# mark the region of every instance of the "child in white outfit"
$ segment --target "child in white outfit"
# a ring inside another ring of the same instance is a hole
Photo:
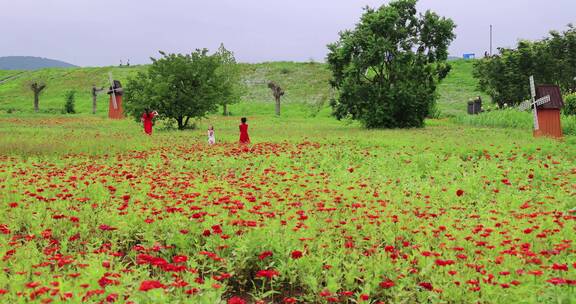
[[[215,143],[215,137],[214,128],[215,127],[211,126],[210,127],[208,130],[208,141],[209,145],[214,145]]]

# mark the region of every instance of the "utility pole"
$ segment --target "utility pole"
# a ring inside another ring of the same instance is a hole
[[[490,56],[494,55],[493,54],[493,27],[494,26],[490,25]]]

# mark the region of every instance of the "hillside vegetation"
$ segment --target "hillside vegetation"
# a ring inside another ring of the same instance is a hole
[[[46,68],[64,68],[77,67],[69,63],[57,60],[45,58],[28,56],[9,56],[5,57],[0,57],[0,70],[36,70]]]
[[[330,73],[325,64],[317,63],[274,62],[255,64],[242,64],[243,78],[247,88],[240,105],[233,106],[230,110],[246,114],[262,114],[267,111],[273,111],[273,99],[267,86],[267,81],[274,81],[280,84],[286,92],[283,102],[293,104],[295,108],[304,108],[310,112],[323,111],[328,114],[327,106],[333,93],[329,85]],[[33,95],[27,84],[33,80],[42,80],[48,84],[40,99],[40,112],[45,113],[59,113],[64,106],[66,90],[77,90],[76,111],[86,114],[91,111],[91,85],[108,86],[108,73],[112,72],[115,78],[125,83],[130,76],[145,69],[145,65],[131,67],[67,68],[55,68],[22,72],[17,77],[0,84],[0,112],[20,112],[29,113],[33,112]],[[480,94],[476,89],[476,82],[471,73],[473,61],[451,61],[453,67],[452,71],[439,88],[439,108],[444,115],[452,116],[465,113],[467,100]],[[99,97],[99,115],[105,115],[107,108],[107,96],[104,94]],[[0,71],[0,82],[5,78],[20,71]]]

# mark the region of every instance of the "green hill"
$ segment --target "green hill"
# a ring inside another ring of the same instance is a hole
[[[144,70],[146,66],[126,67],[70,68],[53,68],[34,71],[0,71],[0,112],[19,112],[30,113],[34,110],[32,105],[33,95],[27,85],[33,80],[41,80],[48,84],[40,99],[40,110],[44,113],[59,113],[63,106],[66,90],[77,90],[76,108],[79,113],[89,113],[91,109],[91,98],[90,94],[92,84],[99,86],[108,86],[108,72],[112,72],[115,78],[125,83],[128,78],[140,70]],[[272,105],[272,98],[267,85],[267,81],[275,81],[285,88],[286,95],[283,101],[290,104],[297,104],[313,110],[317,110],[326,107],[332,95],[332,91],[328,83],[331,75],[325,64],[317,63],[272,62],[256,64],[242,64],[243,80],[247,87],[242,104],[233,106],[231,110],[244,114],[265,111]],[[441,85],[439,91],[439,108],[444,115],[457,115],[465,113],[467,100],[480,94],[475,90],[476,82],[472,75],[472,67],[473,61],[451,61],[453,69],[450,75]],[[107,96],[102,94],[99,98],[99,114],[104,115],[106,110]],[[261,106],[254,106],[256,102]],[[2,83],[2,78],[7,80]]]
[[[62,68],[77,67],[69,63],[57,60],[45,58],[28,56],[7,56],[5,57],[0,57],[0,70],[36,70],[46,68],[53,68],[57,67]]]

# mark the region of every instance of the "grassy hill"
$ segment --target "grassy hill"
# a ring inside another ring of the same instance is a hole
[[[53,68],[55,67],[64,68],[77,67],[69,63],[57,60],[45,58],[28,56],[7,56],[5,57],[0,57],[0,70],[36,70],[46,68]]]
[[[33,80],[41,80],[47,82],[47,87],[40,100],[40,108],[42,113],[59,113],[64,103],[64,96],[67,90],[77,90],[76,108],[79,113],[89,113],[91,109],[91,85],[104,86],[108,85],[108,72],[112,72],[115,78],[125,83],[130,76],[147,67],[144,66],[134,66],[130,67],[70,68],[53,68],[36,71],[0,71],[0,112],[20,112],[29,113],[33,111],[32,102],[33,96],[27,85]],[[267,86],[267,81],[275,81],[285,88],[286,94],[284,102],[295,106],[290,108],[302,108],[312,113],[322,109],[328,114],[327,106],[332,93],[328,82],[331,75],[325,64],[312,63],[272,62],[256,64],[242,64],[243,79],[247,87],[242,103],[231,108],[232,112],[247,114],[263,114],[262,112],[273,111],[271,94]],[[454,116],[465,113],[467,100],[481,94],[475,90],[476,82],[471,73],[473,61],[456,60],[451,62],[453,70],[439,88],[439,108],[444,115]],[[102,94],[99,98],[99,115],[106,115],[107,96]],[[1,83],[2,79],[17,76]]]

